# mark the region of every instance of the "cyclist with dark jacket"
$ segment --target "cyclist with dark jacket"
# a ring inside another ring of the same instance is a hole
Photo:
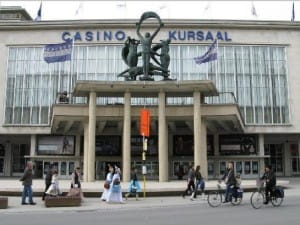
[[[229,202],[231,201],[229,194],[232,193],[233,189],[234,188],[236,184],[236,180],[233,167],[233,163],[231,162],[229,162],[227,168],[227,169],[221,180],[224,180],[225,184],[226,184],[225,199],[224,203]]]
[[[265,194],[266,198],[264,204],[268,204],[268,203],[270,199],[270,194],[272,190],[273,190],[276,185],[276,176],[272,169],[271,165],[269,165],[265,167],[265,171],[264,175],[259,179],[264,180],[265,180],[266,185],[265,190]]]

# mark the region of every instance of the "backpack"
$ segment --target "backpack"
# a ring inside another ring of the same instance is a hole
[[[282,187],[278,186],[276,186],[275,189],[275,197],[280,198],[284,198],[284,189]]]

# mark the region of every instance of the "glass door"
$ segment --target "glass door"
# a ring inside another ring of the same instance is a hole
[[[299,175],[300,173],[300,161],[299,152],[299,148],[298,144],[291,144],[289,145],[290,157],[290,163],[292,174],[293,175]]]
[[[284,145],[282,144],[265,144],[265,155],[269,155],[270,157],[265,159],[265,165],[271,165],[274,172],[275,170],[276,174],[277,175],[282,176],[284,171],[283,168],[283,149]]]

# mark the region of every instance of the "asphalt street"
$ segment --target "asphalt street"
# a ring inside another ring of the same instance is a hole
[[[161,225],[182,225],[186,224],[225,225],[239,224],[246,225],[258,224],[271,225],[298,225],[300,218],[300,196],[289,196],[284,199],[282,206],[276,208],[270,205],[264,206],[260,209],[256,210],[251,207],[248,196],[240,206],[233,206],[229,204],[225,204],[217,208],[212,208],[204,201],[197,200],[199,204],[192,203],[186,198],[186,204],[176,205],[170,205],[166,204],[151,206],[151,204],[141,207],[119,208],[116,204],[116,208],[112,207],[108,209],[80,211],[66,211],[44,212],[0,213],[0,225],[59,225],[63,224],[78,225],[94,225],[98,224],[113,225],[146,225],[150,224]]]

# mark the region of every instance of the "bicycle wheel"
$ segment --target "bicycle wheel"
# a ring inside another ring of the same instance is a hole
[[[208,203],[211,207],[217,207],[221,205],[222,201],[222,197],[221,193],[220,193],[216,191],[209,193],[208,194],[208,199],[207,197]]]
[[[236,206],[241,204],[242,200],[242,198],[236,197],[238,198],[232,197],[231,202],[232,205]]]
[[[253,208],[258,209],[262,207],[264,199],[264,195],[260,192],[256,191],[257,192],[253,192],[250,199],[250,202]]]
[[[279,197],[274,197],[276,196],[272,197],[271,198],[271,202],[274,207],[277,207],[281,205],[283,201],[283,198]]]

